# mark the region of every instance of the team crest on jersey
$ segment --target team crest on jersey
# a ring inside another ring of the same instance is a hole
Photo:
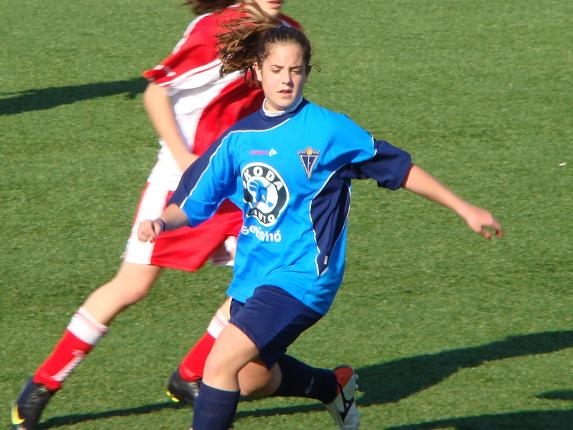
[[[284,209],[289,195],[288,190],[284,181],[277,171],[272,167],[263,163],[251,163],[244,167],[241,175],[243,185],[244,199],[247,203],[249,208],[246,214],[247,217],[254,217],[263,225],[268,227],[275,224],[279,216]]]
[[[319,155],[319,151],[314,150],[310,147],[308,147],[302,151],[298,151],[298,154],[306,173],[308,178],[310,178],[313,168]]]

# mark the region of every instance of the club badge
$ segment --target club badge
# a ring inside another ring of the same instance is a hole
[[[310,178],[313,168],[319,155],[319,151],[314,150],[310,147],[308,147],[302,151],[298,151],[298,154],[304,169],[308,178]]]

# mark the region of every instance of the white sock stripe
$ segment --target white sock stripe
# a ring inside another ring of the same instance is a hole
[[[224,328],[228,325],[228,321],[220,310],[218,310],[211,320],[208,326],[207,331],[212,337],[216,339],[220,334]]]
[[[98,322],[90,315],[88,311],[81,307],[73,316],[67,328],[72,333],[81,340],[91,345],[95,345],[101,337],[107,333],[108,327]]]
[[[77,312],[78,315],[86,319],[89,324],[93,325],[95,329],[99,330],[100,332],[104,333],[108,331],[108,327],[105,325],[98,322],[85,308],[82,307],[81,306]]]

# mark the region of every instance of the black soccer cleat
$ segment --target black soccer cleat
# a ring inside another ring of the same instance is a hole
[[[42,413],[48,402],[55,392],[49,390],[43,385],[34,382],[30,377],[26,382],[16,401],[13,403],[11,411],[11,420],[13,428],[17,430],[32,430],[36,429]]]
[[[172,401],[188,406],[193,407],[194,404],[198,396],[201,383],[200,379],[196,381],[185,381],[180,375],[177,369],[171,376],[168,383],[166,394],[170,397]]]

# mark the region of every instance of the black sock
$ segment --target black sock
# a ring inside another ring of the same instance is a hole
[[[284,355],[278,362],[282,375],[281,384],[273,396],[314,398],[324,403],[330,403],[336,397],[338,384],[333,370],[318,368],[314,368],[302,362],[291,356]]]

